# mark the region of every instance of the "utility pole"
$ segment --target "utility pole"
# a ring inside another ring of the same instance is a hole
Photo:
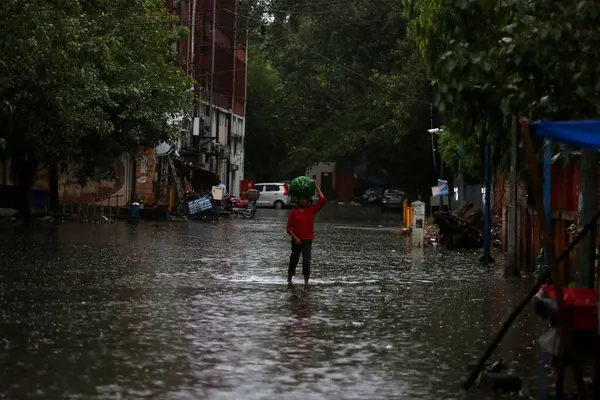
[[[581,156],[580,173],[579,216],[579,228],[581,229],[586,223],[592,219],[597,210],[597,185],[598,153],[596,150],[584,149]],[[576,281],[577,287],[584,288],[594,288],[595,275],[596,229],[596,225],[594,224],[587,235],[583,238],[580,244],[580,250],[577,255],[577,277]]]
[[[211,59],[211,71],[210,80],[209,103],[209,118],[211,129],[213,129],[214,120],[213,116],[214,114],[213,110],[214,82],[215,64],[216,46],[216,18],[217,14],[216,11],[216,7],[217,1],[213,0],[212,30],[211,31],[212,40]],[[217,139],[218,137],[218,131],[217,133]]]
[[[439,179],[443,179],[444,168],[443,165],[443,160],[440,152],[436,150],[438,149],[434,145],[434,157],[435,159],[435,154],[439,154],[440,166],[438,173],[439,175]],[[430,103],[430,129],[432,130],[434,129],[433,118],[433,103]],[[444,201],[444,195],[440,196],[440,211],[443,211]],[[433,143],[437,143],[436,142],[433,138],[435,135],[440,134],[439,130],[436,134],[432,133],[432,141]]]
[[[508,223],[507,242],[508,262],[505,271],[505,276],[517,276],[519,272],[517,261],[517,214],[518,210],[517,203],[518,202],[517,189],[518,147],[518,119],[516,114],[511,118],[511,135],[510,158],[509,187]]]

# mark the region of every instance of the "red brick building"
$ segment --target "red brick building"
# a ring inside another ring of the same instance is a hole
[[[247,76],[246,36],[239,22],[241,17],[237,10],[238,0],[166,0],[168,6],[180,19],[180,24],[188,29],[189,35],[177,44],[183,69],[197,81],[195,89],[197,104],[190,130],[182,142],[179,151],[185,157],[199,166],[217,173],[233,194],[238,194],[239,184],[244,177],[244,151],[245,111]]]

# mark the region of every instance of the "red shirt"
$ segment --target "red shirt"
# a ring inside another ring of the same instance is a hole
[[[288,234],[293,232],[296,237],[301,240],[311,240],[315,238],[314,229],[314,218],[316,214],[327,202],[325,197],[321,197],[316,204],[310,206],[305,208],[296,208],[292,209],[289,215],[286,230]]]

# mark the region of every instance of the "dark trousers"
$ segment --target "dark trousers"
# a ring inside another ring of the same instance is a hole
[[[312,251],[312,240],[303,240],[299,245],[292,239],[292,252],[290,257],[290,261],[288,273],[288,279],[295,275],[297,265],[298,265],[301,254],[302,256],[302,273],[304,277],[308,278],[310,275],[310,267]]]

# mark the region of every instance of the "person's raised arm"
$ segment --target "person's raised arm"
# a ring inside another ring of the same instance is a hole
[[[319,195],[319,199],[318,202],[312,207],[315,207],[315,212],[319,211],[327,202],[327,200],[321,189],[319,185],[315,181],[315,187]]]

